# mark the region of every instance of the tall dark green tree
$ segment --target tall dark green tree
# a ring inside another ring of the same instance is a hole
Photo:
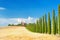
[[[44,17],[43,15],[42,22],[42,32],[45,33],[45,28],[44,21]]]
[[[41,34],[42,32],[42,18],[39,19],[39,20],[40,32]]]
[[[51,23],[50,16],[50,12],[48,12],[48,33],[51,34]]]
[[[38,24],[37,29],[38,27],[38,31],[40,34],[41,30],[40,24],[40,20],[41,19],[37,20]]]
[[[55,18],[55,10],[53,10],[52,15],[52,26],[53,34],[56,34],[56,29]]]
[[[58,7],[58,29],[59,27],[58,32],[60,35],[60,4]]]
[[[41,34],[42,32],[42,17],[41,20],[41,25],[40,23],[41,27]]]
[[[39,24],[39,20],[37,20],[36,23],[36,32],[39,32],[40,30]]]
[[[45,13],[44,18],[44,23],[45,29],[45,33],[47,33],[47,21],[46,17],[47,18]]]
[[[39,28],[39,33],[41,33],[41,26],[40,23],[41,25],[40,21],[41,21],[39,17],[39,26],[40,30]]]
[[[56,27],[56,32],[58,35],[58,19],[57,15],[55,19]]]

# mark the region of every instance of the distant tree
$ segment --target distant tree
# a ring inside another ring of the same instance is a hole
[[[8,26],[16,26],[13,24],[8,24]]]
[[[39,24],[39,20],[37,20],[36,23],[36,32],[39,32],[40,30]]]
[[[53,10],[52,15],[52,24],[53,34],[56,34],[56,28],[55,17],[55,10]]]
[[[51,23],[50,16],[50,12],[48,12],[48,33],[51,34]]]
[[[42,32],[42,18],[39,19],[39,24],[40,30],[39,30],[41,34]]]
[[[45,28],[44,21],[44,17],[43,15],[42,22],[42,30],[43,28],[42,32],[45,33]]]
[[[60,35],[60,4],[58,7],[58,32]]]
[[[11,26],[16,26],[13,24],[11,24]]]
[[[56,33],[58,33],[58,19],[57,15],[55,19],[56,27]]]
[[[17,26],[22,26],[22,24],[17,24]]]
[[[45,29],[45,33],[47,33],[47,18],[45,13],[44,18],[44,23]]]
[[[8,24],[8,26],[11,26],[11,24]]]

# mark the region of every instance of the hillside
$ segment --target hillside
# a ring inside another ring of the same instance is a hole
[[[54,35],[56,36],[52,35],[46,34],[35,33],[28,31],[25,27],[21,26],[20,27],[18,26],[10,26],[8,27],[0,28],[0,40],[60,40],[60,36]]]

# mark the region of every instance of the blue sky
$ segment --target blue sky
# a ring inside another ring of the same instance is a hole
[[[53,8],[54,9],[55,9],[57,15],[58,5],[59,3],[60,5],[60,0],[0,0],[0,7],[6,8],[4,9],[6,10],[1,10],[0,13],[1,16],[5,18],[19,18],[17,17],[27,18],[28,16],[35,17],[42,17],[40,16],[44,15],[44,13],[48,14],[49,11],[51,13]]]
[[[38,18],[42,16],[46,13],[47,16],[48,12],[50,12],[51,17],[52,15],[52,10],[55,9],[56,16],[58,13],[58,5],[60,4],[60,0],[0,0],[0,19],[2,18],[6,20],[9,20],[5,18],[21,18],[26,19],[24,18],[29,19],[30,18],[31,20],[31,16],[33,18]],[[6,21],[4,21],[0,20],[1,21],[3,21],[0,23],[4,22],[3,23]],[[7,24],[7,23],[4,24],[4,25]],[[3,25],[3,24],[2,24],[2,25]]]

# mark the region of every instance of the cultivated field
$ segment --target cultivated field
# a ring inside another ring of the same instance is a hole
[[[45,34],[35,33],[28,31],[25,27],[21,26],[20,27],[18,26],[10,26],[8,27],[0,28],[0,40],[60,40],[60,36],[56,35],[55,36],[53,35]]]

